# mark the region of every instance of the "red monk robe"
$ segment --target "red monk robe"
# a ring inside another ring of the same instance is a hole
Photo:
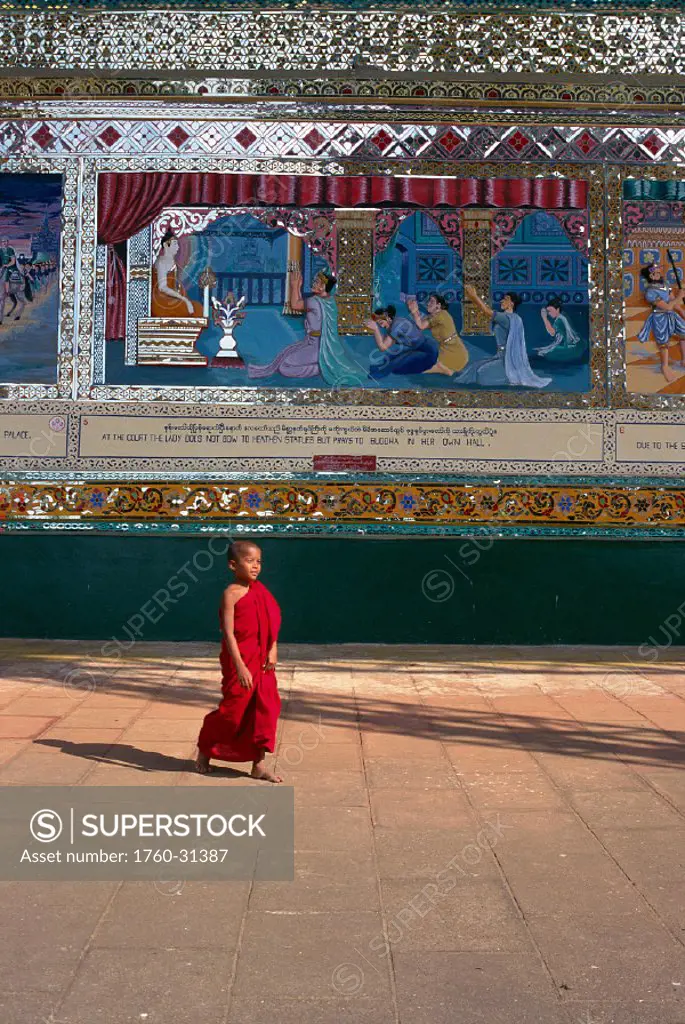
[[[223,699],[218,709],[210,713],[205,717],[198,741],[199,752],[208,758],[234,762],[259,761],[265,751],[274,752],[277,725],[281,704],[275,672],[264,672],[269,651],[277,640],[281,622],[280,608],[274,597],[264,585],[255,580],[251,582],[247,593],[236,603],[234,611],[234,633],[242,658],[252,675],[253,685],[251,689],[244,688],[239,682],[237,672],[224,635],[220,654]]]

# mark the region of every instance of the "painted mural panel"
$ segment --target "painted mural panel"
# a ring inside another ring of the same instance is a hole
[[[586,182],[561,179],[481,179],[319,178],[303,176],[207,175],[153,174],[101,175],[99,241],[107,246],[105,380],[107,384],[224,386],[261,389],[350,388],[402,390],[587,392],[590,388],[588,203]]]
[[[5,173],[0,176],[0,383],[26,383],[53,384],[57,378],[59,331],[59,284],[58,275],[61,225],[62,175]]]
[[[626,355],[626,384],[628,392],[640,394],[685,395],[685,254],[685,183],[674,181],[645,181],[630,179],[624,183],[623,208],[623,282]]]

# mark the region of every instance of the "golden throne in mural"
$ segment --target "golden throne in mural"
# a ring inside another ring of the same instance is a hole
[[[148,317],[138,319],[137,324],[138,335],[137,360],[138,365],[208,365],[208,358],[197,351],[196,344],[200,334],[210,321],[206,317]]]

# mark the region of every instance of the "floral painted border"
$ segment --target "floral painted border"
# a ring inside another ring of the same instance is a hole
[[[427,527],[510,529],[514,527],[570,528],[574,533],[593,528],[616,530],[628,528],[666,533],[685,528],[685,488],[636,484],[632,486],[498,483],[323,482],[305,479],[261,482],[246,481],[222,483],[176,482],[169,483],[108,481],[61,483],[11,482],[0,485],[0,527],[71,528],[91,529],[113,524],[175,524],[198,532],[207,527],[240,528],[254,531],[276,527],[280,532],[292,526],[330,529],[340,525],[382,526],[387,534],[396,526],[403,532],[420,532]]]

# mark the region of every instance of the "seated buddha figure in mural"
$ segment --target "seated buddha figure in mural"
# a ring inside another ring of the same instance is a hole
[[[252,364],[248,366],[248,377],[259,379],[279,375],[289,378],[308,378],[321,377],[328,386],[359,386],[368,382],[367,372],[349,353],[338,333],[338,315],[336,302],[332,294],[336,284],[336,278],[322,270],[312,280],[312,294],[305,298],[302,294],[302,273],[293,273],[291,305],[294,310],[304,313],[305,338],[287,346],[268,365]]]
[[[176,318],[203,317],[202,305],[189,299],[179,281],[179,270],[176,259],[179,249],[178,237],[171,231],[167,231],[162,238],[160,252],[154,264],[151,303],[151,317]]]
[[[678,337],[680,345],[682,364],[685,367],[685,309],[683,305],[685,290],[681,287],[672,290],[665,279],[663,270],[657,261],[640,270],[641,275],[646,285],[644,295],[646,301],[653,308],[636,338],[642,343],[647,343],[652,335],[658,348],[662,375],[668,382],[673,381],[678,375],[669,364],[669,347],[672,337]]]
[[[542,388],[551,383],[552,378],[539,376],[531,369],[525,339],[525,331],[523,321],[517,310],[521,300],[515,293],[506,293],[501,299],[500,310],[496,312],[479,296],[472,285],[466,284],[464,290],[469,299],[491,319],[491,328],[495,338],[497,349],[495,356],[471,363],[453,379],[458,383],[494,387],[505,385]]]

